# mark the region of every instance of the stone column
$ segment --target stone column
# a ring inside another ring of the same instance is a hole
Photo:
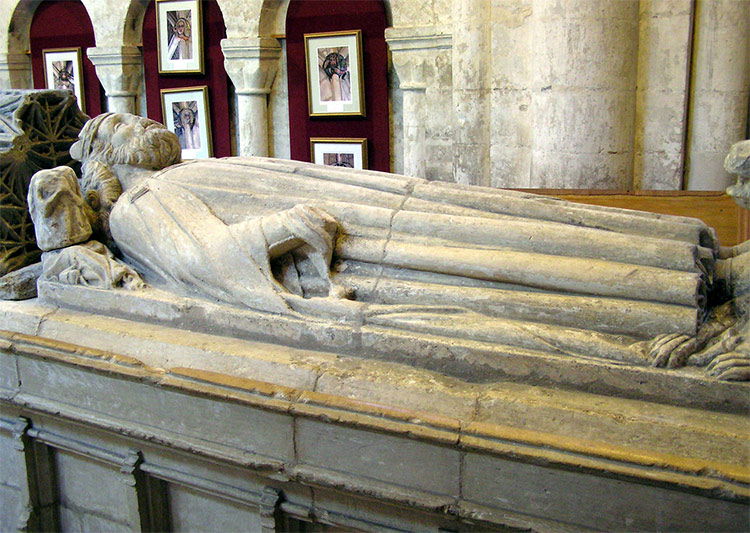
[[[386,33],[386,41],[391,52],[393,68],[399,79],[398,89],[402,91],[403,155],[403,171],[405,175],[424,178],[426,174],[426,115],[429,111],[426,93],[429,84],[428,73],[430,64],[435,62],[435,52],[442,49],[450,49],[452,38],[434,27],[409,27],[407,28],[387,28]]]
[[[123,47],[92,47],[87,50],[87,55],[95,67],[97,75],[104,88],[107,99],[107,109],[111,112],[137,114],[140,84],[143,77],[143,69],[141,53],[136,46],[125,46]]]
[[[492,15],[491,86],[491,109],[492,113],[490,129],[491,147],[491,186],[512,188],[531,187],[532,149],[533,132],[531,126],[532,72],[536,69],[531,57],[533,24],[533,0],[515,0],[494,3]]]
[[[650,190],[654,189],[677,190],[682,189],[687,125],[687,109],[691,55],[693,0],[641,0],[639,12],[638,78],[636,100],[635,149],[633,175],[633,188]]]
[[[12,516],[15,510],[18,514],[17,531],[58,531],[60,526],[57,508],[57,490],[52,452],[48,447],[35,443],[28,433],[31,428],[30,420],[19,418],[14,421],[0,419],[0,432],[9,432],[15,443],[16,453],[10,456],[3,456],[2,460],[6,463],[6,472],[15,471],[18,476],[16,480],[20,489],[18,509],[3,509],[4,512]]]
[[[610,1],[594,0],[533,0],[532,75],[532,145],[531,186],[557,188],[629,188],[632,174],[638,29],[638,2],[623,0]]]
[[[491,61],[491,42],[492,2],[485,0],[467,0],[454,3],[454,18],[452,60],[454,131],[454,150],[453,173],[455,181],[459,183],[490,186],[489,138],[491,109],[490,103],[488,78]]]
[[[723,159],[733,143],[745,138],[748,109],[748,96],[750,89],[750,0],[698,0],[696,6],[693,63],[689,116],[689,133],[686,183],[689,190],[721,190],[731,183],[732,177],[723,169]]]
[[[0,54],[0,86],[7,88],[30,88],[33,86],[32,81],[32,72],[30,56],[20,53],[11,53],[7,54]]]
[[[269,38],[259,38],[257,39],[223,39],[221,44],[225,59],[225,68],[235,88],[237,101],[238,156],[269,156],[268,97],[277,71],[281,48],[277,40]]]

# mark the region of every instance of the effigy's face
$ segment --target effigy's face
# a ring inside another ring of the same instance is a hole
[[[156,129],[166,129],[162,124],[146,118],[129,114],[113,114],[102,121],[94,133],[90,132],[84,128],[79,135],[79,140],[71,145],[70,150],[71,157],[79,161],[89,156],[88,152],[84,153],[87,135],[93,135],[92,144],[102,143],[109,144],[114,148],[124,147],[137,140],[147,132]]]
[[[152,120],[139,116],[127,114],[117,114],[111,116],[101,124],[97,133],[97,137],[102,140],[107,141],[115,148],[127,145],[147,131],[154,129],[162,129],[165,127]]]

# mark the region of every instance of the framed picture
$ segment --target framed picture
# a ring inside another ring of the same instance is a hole
[[[162,106],[165,126],[177,135],[181,146],[183,159],[195,159],[211,157],[213,153],[212,146],[210,120],[208,104],[208,91],[207,86],[173,89],[161,89]]]
[[[68,90],[72,91],[78,100],[79,108],[85,113],[84,83],[82,75],[81,48],[61,48],[59,49],[46,49],[42,50],[44,66],[46,88],[51,89]]]
[[[345,167],[355,169],[366,169],[368,165],[367,158],[367,138],[310,138],[312,162],[318,164],[329,166]]]
[[[304,34],[307,77],[309,110],[310,116],[327,116],[344,115],[365,116],[361,30],[350,31]]]
[[[157,35],[159,74],[198,73],[202,74],[204,69],[203,56],[202,22],[201,5],[200,0],[156,0]]]

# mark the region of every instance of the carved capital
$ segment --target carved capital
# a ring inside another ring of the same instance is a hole
[[[424,91],[429,84],[427,79],[429,74],[428,65],[433,62],[435,54],[442,50],[451,50],[451,37],[444,28],[431,26],[427,27],[390,28],[386,29],[386,39],[391,53],[393,68],[399,80],[399,87],[403,90]]]
[[[28,431],[31,426],[31,422],[26,418],[20,417],[14,421],[13,425],[9,428],[12,436],[15,442],[15,450],[23,452],[26,448],[26,440]]]
[[[225,68],[234,85],[237,94],[268,94],[278,70],[278,62],[281,55],[281,48],[277,39],[267,38],[258,38],[256,39],[222,39],[221,44],[225,59]]]
[[[427,58],[410,53],[399,52],[397,53],[392,53],[392,61],[393,69],[398,78],[398,87],[404,91],[425,91],[428,85],[427,80]]]
[[[18,53],[0,54],[0,86],[12,88],[21,88],[31,86],[31,62],[30,57],[26,54]]]
[[[263,491],[260,503],[261,529],[262,533],[272,533],[277,531],[276,524],[279,511],[279,507],[283,500],[283,495],[281,491],[273,487],[266,486]]]
[[[134,97],[138,95],[142,73],[142,59],[140,50],[134,46],[127,46],[123,47],[93,47],[87,49],[87,55],[96,68],[97,75],[103,86],[108,97]]]

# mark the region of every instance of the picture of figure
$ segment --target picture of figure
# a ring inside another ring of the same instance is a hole
[[[183,150],[196,150],[201,148],[200,131],[200,126],[198,118],[198,104],[196,100],[172,103],[172,108],[175,130],[179,140],[180,146]]]
[[[351,102],[351,77],[349,69],[349,46],[343,46],[335,48],[318,48],[317,53],[318,57],[320,102]]]
[[[74,91],[75,85],[74,66],[73,61],[52,61],[53,72],[54,89]]]
[[[350,153],[324,153],[323,157],[324,161],[323,164],[327,166],[334,166],[341,167],[354,168],[354,154]]]
[[[191,10],[181,10],[179,11],[167,11],[167,20],[169,39],[167,58],[171,60],[183,60],[192,59],[193,55],[192,45],[191,22]]]

